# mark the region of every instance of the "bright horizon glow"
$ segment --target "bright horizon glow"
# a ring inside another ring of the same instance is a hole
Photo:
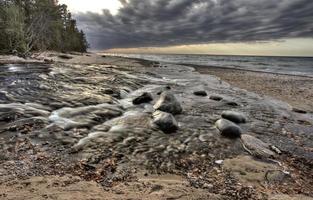
[[[116,14],[121,6],[121,3],[117,0],[59,0],[60,5],[61,4],[65,4],[67,5],[69,10],[73,13],[86,12],[93,12],[101,14],[103,9],[108,9],[112,14]]]
[[[115,53],[123,53],[156,54],[197,54],[220,55],[235,55],[258,56],[294,56],[309,57],[313,57],[313,39],[307,38],[298,38],[294,39],[287,39],[283,41],[270,41],[266,42],[246,43],[221,43],[211,44],[189,45],[183,45],[167,47],[158,47],[136,48],[127,48],[113,49],[102,51],[98,51],[96,52]]]

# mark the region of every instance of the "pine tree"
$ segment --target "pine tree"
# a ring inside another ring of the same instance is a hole
[[[32,51],[54,50],[59,51],[74,51],[87,52],[88,44],[84,33],[77,28],[76,22],[68,11],[66,5],[59,5],[56,0],[0,0],[0,52],[6,53],[14,51],[17,51],[24,54],[27,54]]]

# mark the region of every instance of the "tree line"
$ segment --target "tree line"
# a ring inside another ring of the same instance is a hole
[[[59,5],[57,0],[0,0],[0,53],[10,53],[15,52],[23,55],[27,55],[34,51],[54,50],[57,51],[69,51],[86,52],[88,45],[84,32],[78,29],[75,21],[68,10],[66,5]]]

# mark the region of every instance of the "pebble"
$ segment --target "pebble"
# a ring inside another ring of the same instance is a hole
[[[211,98],[210,99],[215,101],[219,101],[223,100],[223,98],[219,96],[213,95],[209,97]]]
[[[203,97],[207,96],[207,95],[206,91],[195,91],[193,94],[197,96],[203,96]]]

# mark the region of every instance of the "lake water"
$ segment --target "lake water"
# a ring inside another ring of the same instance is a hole
[[[209,66],[241,69],[257,71],[285,74],[297,75],[313,77],[313,57],[286,57],[246,56],[224,56],[202,55],[184,55],[162,54],[109,54],[112,55],[143,59],[162,62],[164,63],[181,64],[187,64]]]

